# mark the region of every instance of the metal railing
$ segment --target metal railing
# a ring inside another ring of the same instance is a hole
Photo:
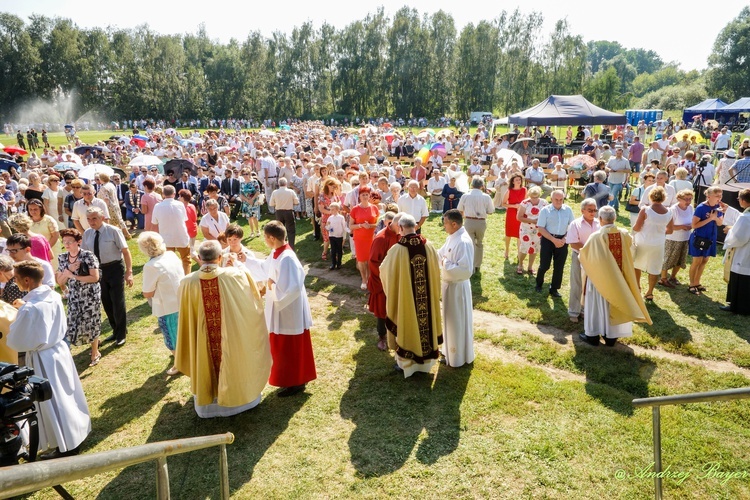
[[[634,399],[632,403],[634,407],[652,407],[653,442],[654,460],[654,469],[655,499],[662,500],[662,479],[659,474],[662,470],[661,451],[660,414],[660,407],[663,406],[694,403],[737,400],[738,399],[750,398],[750,387],[741,388],[717,391],[712,391],[679,395]]]
[[[0,468],[0,498],[8,498],[29,493],[109,471],[153,460],[157,461],[157,498],[161,500],[170,498],[170,493],[167,457],[216,446],[220,447],[219,463],[221,484],[220,489],[221,499],[230,498],[226,446],[234,441],[234,435],[230,433],[213,435],[158,442],[128,448],[38,462],[34,462]]]

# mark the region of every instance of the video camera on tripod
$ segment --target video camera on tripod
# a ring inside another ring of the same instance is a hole
[[[29,449],[28,456],[23,457],[30,461],[35,461],[38,447],[38,427],[37,412],[33,402],[49,400],[53,394],[49,380],[34,375],[33,369],[7,363],[0,363],[0,466],[6,466],[18,463],[18,453],[22,445],[21,433],[19,423],[27,420],[29,425]]]

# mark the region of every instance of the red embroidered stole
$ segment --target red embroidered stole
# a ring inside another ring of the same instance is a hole
[[[615,233],[609,233],[608,238],[609,248],[621,272],[622,272],[622,256],[623,258],[622,237],[619,231]]]
[[[204,280],[200,280],[204,312],[206,320],[207,336],[207,345],[215,374],[218,380],[220,370],[222,355],[221,316],[221,304],[218,283],[218,278]]]

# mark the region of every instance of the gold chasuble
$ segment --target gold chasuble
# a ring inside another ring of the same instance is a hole
[[[388,252],[380,267],[380,277],[386,297],[386,326],[389,332],[389,342],[396,350],[397,358],[420,364],[439,358],[439,346],[442,342],[442,333],[440,299],[440,273],[436,251],[421,235],[413,234],[402,237]]]
[[[635,276],[635,272],[631,250],[632,238],[625,230],[619,229],[612,225],[608,225],[601,228],[590,236],[586,243],[579,253],[579,260],[586,275],[586,279],[591,280],[596,290],[609,303],[610,319],[610,325],[618,325],[632,321],[653,324],[641,296]]]
[[[180,304],[175,367],[191,379],[191,388],[198,405],[204,406],[215,402],[222,407],[237,407],[253,401],[259,397],[267,382],[271,367],[270,347],[261,298],[255,282],[246,270],[235,268],[221,268],[214,265],[204,265],[201,270],[193,273],[184,278],[179,287]]]
[[[15,319],[18,311],[10,305],[0,300],[0,362],[15,364],[18,364],[18,353],[7,346],[7,336],[10,329],[10,325]]]

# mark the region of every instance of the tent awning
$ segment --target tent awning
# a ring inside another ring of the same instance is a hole
[[[699,113],[719,110],[727,106],[725,102],[719,99],[707,99],[693,106],[684,109],[684,112]]]
[[[572,125],[625,125],[627,120],[625,115],[608,111],[596,106],[587,100],[581,95],[564,96],[552,95],[534,107],[513,115],[509,116],[509,123],[524,126],[549,126]]]
[[[732,113],[746,112],[750,112],[750,97],[743,97],[736,101],[727,105],[721,109],[721,112]]]

